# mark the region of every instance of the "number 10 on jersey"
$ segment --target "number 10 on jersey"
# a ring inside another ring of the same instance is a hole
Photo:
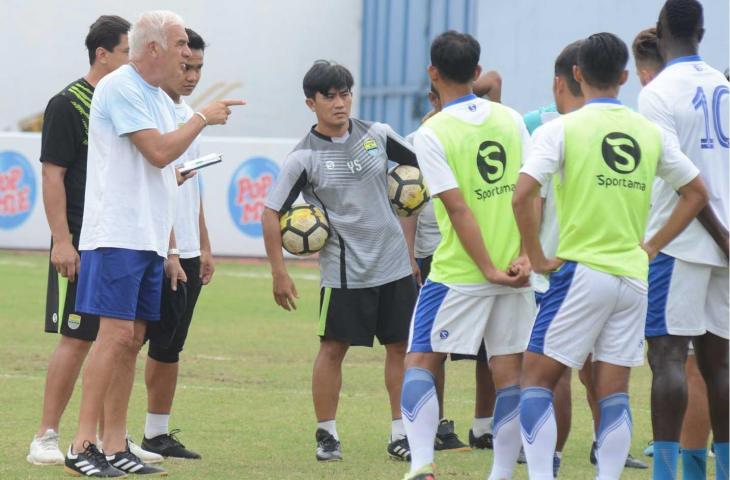
[[[726,86],[722,85],[715,88],[712,96],[711,115],[708,107],[707,98],[702,87],[698,87],[692,102],[695,110],[702,108],[704,116],[705,128],[705,136],[699,140],[702,149],[714,149],[714,141],[712,137],[711,128],[710,124],[712,123],[716,136],[721,147],[725,148],[729,148],[730,142],[729,138],[723,131],[722,124],[721,101],[723,96],[730,94],[730,89]]]

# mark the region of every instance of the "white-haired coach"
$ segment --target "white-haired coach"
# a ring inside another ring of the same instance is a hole
[[[216,101],[197,112],[188,122],[177,128],[173,102],[159,86],[164,77],[182,75],[183,62],[191,55],[182,19],[171,11],[152,11],[141,15],[129,32],[130,63],[105,77],[97,86],[91,107],[85,208],[80,239],[81,260],[77,292],[77,311],[101,316],[97,339],[85,367],[78,431],[66,457],[66,470],[72,474],[96,477],[113,477],[133,473],[165,474],[164,470],[144,464],[130,452],[126,443],[126,414],[134,376],[136,356],[143,343],[147,322],[159,321],[164,262],[170,246],[177,182],[171,163],[185,151],[206,125],[224,124],[230,113],[229,106],[243,104],[241,100]],[[96,425],[103,406],[104,410],[103,454],[96,447]],[[185,280],[177,258],[171,255],[169,261],[174,272],[172,281]]]

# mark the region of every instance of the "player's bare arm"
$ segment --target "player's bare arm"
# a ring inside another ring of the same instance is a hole
[[[713,209],[707,204],[700,212],[697,217],[698,220],[703,226],[708,233],[723,252],[726,258],[730,258],[729,252],[730,240],[728,229],[722,225]]]
[[[467,205],[459,189],[450,189],[437,195],[444,205],[454,228],[462,244],[469,255],[482,272],[489,282],[514,287],[526,286],[529,279],[515,276],[510,276],[507,272],[503,272],[496,269],[486,249],[481,232],[472,212]]]
[[[170,279],[172,291],[176,291],[178,281],[186,283],[187,281],[187,276],[180,262],[179,253],[176,247],[176,241],[173,229],[170,234],[169,251],[168,256],[165,262],[165,274]]]
[[[265,209],[261,220],[263,228],[265,248],[271,267],[273,283],[273,293],[276,304],[287,310],[296,309],[295,299],[299,298],[295,285],[288,272],[285,263],[282,248],[281,232],[279,222],[280,214],[276,211],[267,207]]]
[[[422,281],[420,269],[415,259],[415,241],[418,215],[414,215],[409,217],[398,217],[404,234],[408,249],[410,261],[413,269],[413,275],[418,285],[422,285]]]
[[[671,215],[664,226],[648,241],[642,246],[649,256],[651,260],[678,235],[682,232],[707,204],[709,200],[709,195],[703,181],[699,175],[678,190],[680,198]]]
[[[492,70],[483,74],[474,82],[473,87],[474,94],[483,98],[485,97],[494,102],[501,102],[502,79],[500,75],[497,71]]]
[[[521,173],[517,183],[512,202],[516,220],[522,239],[522,247],[529,258],[532,270],[539,274],[554,271],[562,265],[562,260],[555,258],[547,259],[539,239],[539,231],[540,219],[536,205],[536,199],[539,198],[540,183],[528,174]]]
[[[200,260],[201,264],[200,271],[200,278],[203,285],[209,284],[215,271],[215,266],[206,222],[203,208],[202,199],[201,200],[199,219],[200,241],[200,249],[201,253]]]
[[[46,215],[53,240],[53,245],[51,253],[51,261],[58,273],[73,282],[80,265],[80,257],[72,243],[67,217],[66,206],[66,191],[64,181],[66,168],[47,162],[42,163],[42,184],[43,198]]]
[[[158,129],[145,129],[130,134],[130,139],[150,163],[159,168],[163,168],[174,161],[182,155],[207,125],[220,125],[225,124],[231,112],[230,107],[236,105],[245,105],[245,100],[219,100],[211,103],[192,116],[182,127],[162,135]]]

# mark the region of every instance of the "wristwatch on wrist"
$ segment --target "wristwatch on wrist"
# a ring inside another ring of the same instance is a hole
[[[168,251],[168,256],[172,255],[176,255],[179,256],[180,254],[180,250],[176,248],[170,248]]]

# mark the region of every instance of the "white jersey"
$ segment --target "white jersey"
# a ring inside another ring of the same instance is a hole
[[[86,201],[83,218],[79,250],[92,250],[102,247],[111,247],[142,251],[153,251],[166,258],[175,210],[177,185],[174,171],[171,164],[161,169],[151,164],[129,138],[129,134],[146,129],[155,129],[164,134],[176,129],[174,103],[161,88],[148,84],[131,65],[125,65],[106,76],[98,83],[91,103],[88,140],[87,178],[85,192]]]
[[[542,204],[541,221],[539,234],[539,238],[546,258],[550,258],[556,255],[559,242],[559,224],[557,216],[557,211],[554,186],[551,179],[546,184],[541,186],[540,195],[543,201]],[[538,274],[533,272],[531,276],[531,284],[536,292],[543,293],[547,291],[549,287],[549,282],[546,275]],[[560,117],[559,113],[555,111],[545,111],[540,113],[540,125],[536,126],[534,131],[546,123]]]
[[[432,200],[430,199],[418,215],[414,246],[414,256],[418,259],[423,259],[433,255],[441,240],[441,236],[435,214]],[[416,133],[415,131],[404,138],[412,145]]]
[[[201,204],[200,183],[201,173],[199,170],[195,176],[178,187],[178,199],[174,229],[177,247],[180,251],[180,258],[192,258],[200,256],[200,238],[199,219]],[[195,113],[182,99],[175,107],[178,126],[185,124]],[[175,162],[176,167],[189,160],[200,158],[199,140],[196,138],[187,150]]]
[[[639,111],[670,134],[678,138],[682,150],[698,168],[710,194],[709,205],[724,226],[728,227],[728,203],[730,199],[730,178],[729,137],[730,128],[729,111],[730,85],[722,73],[712,68],[695,55],[676,59],[669,62],[663,71],[640,92],[639,99]],[[663,253],[687,262],[726,267],[728,263],[721,250],[698,221],[694,219],[689,226],[664,249]],[[677,202],[678,196],[673,187],[659,179],[654,186],[652,196],[652,206],[647,232],[648,239],[666,222]]]

